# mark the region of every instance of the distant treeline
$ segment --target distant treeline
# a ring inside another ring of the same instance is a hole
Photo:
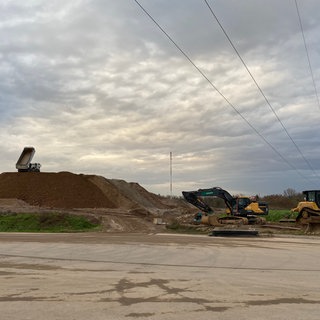
[[[284,191],[283,194],[277,194],[267,195],[259,198],[259,200],[267,202],[269,204],[269,208],[274,209],[291,209],[296,207],[299,202],[304,200],[304,197],[302,193],[298,193],[293,189],[289,188]]]

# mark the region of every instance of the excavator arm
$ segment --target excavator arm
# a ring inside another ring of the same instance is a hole
[[[202,201],[196,193],[198,192],[194,191],[183,191],[182,194],[186,201],[187,201],[204,212],[210,214],[214,212],[212,208]]]
[[[202,201],[200,197],[206,197],[210,196],[217,197],[223,199],[226,205],[232,214],[233,210],[233,206],[234,206],[236,202],[236,199],[230,194],[225,190],[219,187],[214,187],[212,188],[204,189],[200,189],[196,191],[184,191],[182,192],[183,196],[185,199],[187,201],[198,208],[206,213],[213,213],[213,209]]]

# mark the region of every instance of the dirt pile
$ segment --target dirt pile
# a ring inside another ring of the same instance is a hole
[[[0,198],[5,199],[20,199],[33,206],[70,209],[73,208],[108,208],[112,209],[119,208],[131,209],[148,208],[157,208],[164,209],[168,207],[160,200],[160,197],[150,193],[136,183],[128,183],[122,180],[107,179],[103,177],[94,175],[74,174],[69,172],[49,173],[39,173],[28,172],[24,173],[4,173],[0,174]]]

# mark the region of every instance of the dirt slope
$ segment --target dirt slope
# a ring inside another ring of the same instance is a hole
[[[74,174],[69,172],[49,173],[37,173],[30,172],[26,173],[4,173],[0,174],[0,198],[14,198],[22,200],[31,205],[44,207],[65,208],[120,208],[133,209],[142,207],[159,208],[165,209],[167,206],[163,204],[158,196],[150,193],[136,183],[128,183],[122,180],[109,179],[99,176],[94,175]]]
[[[164,198],[149,192],[137,183],[127,182],[123,180],[109,179],[95,175],[74,174],[69,172],[49,173],[43,172],[39,173],[27,172],[23,173],[13,172],[0,173],[0,212],[36,212],[60,210],[79,214],[92,215],[101,218],[106,232],[152,232],[157,228],[153,223],[153,217],[160,217],[168,221],[188,209],[188,205],[178,200]]]

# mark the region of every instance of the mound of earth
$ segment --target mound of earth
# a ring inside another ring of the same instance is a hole
[[[49,173],[41,173],[27,172],[25,173],[4,173],[0,174],[0,198],[5,199],[17,199],[22,200],[33,206],[60,208],[118,208],[135,209],[143,207],[146,208],[157,208],[164,209],[168,207],[162,202],[159,197],[147,191],[136,183],[129,183],[122,180],[108,179],[101,176],[94,175],[74,174],[69,172]]]
[[[102,221],[103,231],[112,232],[152,232],[159,229],[153,222],[155,217],[161,217],[163,222],[170,222],[182,213],[190,209],[189,205],[178,199],[168,199],[149,192],[137,183],[131,182],[129,183],[123,180],[109,179],[96,175],[75,174],[68,172],[49,173],[45,172],[38,173],[34,172],[6,172],[0,174],[0,212],[58,212],[56,211],[95,217]]]

